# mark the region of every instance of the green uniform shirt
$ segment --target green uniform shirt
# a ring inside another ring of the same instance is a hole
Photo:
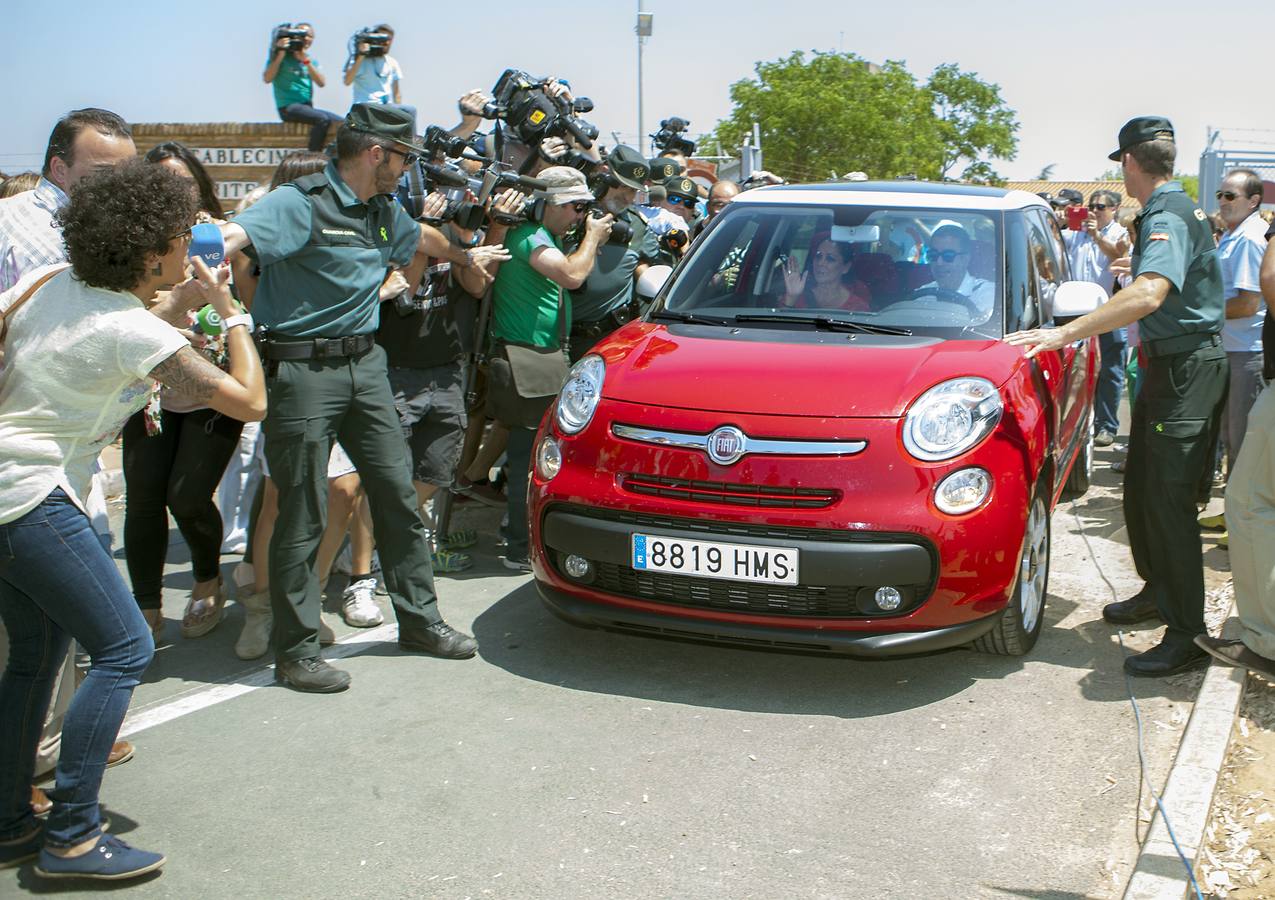
[[[633,299],[635,290],[634,273],[639,262],[654,263],[659,260],[660,250],[658,241],[633,209],[627,209],[620,217],[634,229],[634,236],[628,245],[602,244],[594,267],[581,288],[571,291],[572,313],[574,320],[581,323],[594,322],[614,311],[626,307]]]
[[[560,288],[554,281],[535,271],[530,264],[530,255],[541,246],[562,249],[557,239],[540,223],[526,222],[509,231],[503,245],[512,257],[501,265],[492,289],[492,319],[491,336],[508,342],[553,348],[559,344],[558,308]],[[570,327],[571,306],[569,296],[564,293],[562,304],[568,331]]]
[[[294,103],[311,103],[313,96],[313,85],[307,66],[298,60],[290,53],[286,53],[281,63],[275,79],[271,82],[276,105],[279,109]],[[319,68],[317,62],[311,61],[315,68]]]
[[[235,218],[252,242],[247,252],[258,260],[262,272],[252,308],[253,320],[277,334],[301,338],[350,336],[375,332],[379,322],[379,289],[389,269],[404,266],[413,259],[421,229],[402,208],[387,195],[373,196],[366,204],[359,200],[341,178],[333,162],[324,171],[280,186]]]
[[[1158,274],[1171,282],[1171,289],[1161,307],[1138,321],[1140,339],[1150,341],[1196,333],[1207,334],[1221,332],[1224,316],[1222,277],[1214,240],[1206,218],[1185,193],[1180,183],[1172,181],[1159,187],[1152,193],[1137,220],[1137,235],[1132,257],[1132,270],[1135,277],[1144,274]]]

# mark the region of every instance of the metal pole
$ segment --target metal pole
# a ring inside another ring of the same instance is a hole
[[[643,50],[645,39],[643,35],[642,19],[644,0],[638,0],[638,16],[636,29],[637,39],[637,148],[645,154],[643,95]]]

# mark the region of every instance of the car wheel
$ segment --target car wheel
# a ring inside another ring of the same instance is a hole
[[[1092,408],[1086,420],[1086,437],[1077,453],[1076,457],[1063,490],[1063,498],[1068,499],[1078,498],[1086,493],[1090,487],[1093,468],[1094,452],[1094,415]]]
[[[1038,639],[1043,623],[1043,616],[1047,592],[1050,556],[1050,518],[1042,495],[1039,491],[1030,508],[1014,589],[1009,603],[993,629],[972,643],[977,651],[1000,655],[1021,656],[1030,651]]]

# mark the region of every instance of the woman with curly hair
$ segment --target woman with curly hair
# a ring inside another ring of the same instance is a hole
[[[126,489],[124,549],[134,596],[158,644],[163,630],[162,587],[169,537],[168,512],[172,514],[189,550],[194,581],[180,626],[183,637],[194,638],[207,634],[220,622],[227,595],[219,573],[223,520],[212,497],[238,444],[243,423],[169,389],[155,391],[146,406],[126,423],[123,430],[123,471]],[[164,142],[145,154],[145,160],[169,170],[184,180],[199,205],[195,216],[199,222],[220,221],[224,215],[206,171],[191,151],[178,142]],[[210,361],[224,368],[226,358],[222,338],[191,333],[190,340]]]
[[[39,856],[34,872],[41,877],[129,878],[160,868],[163,855],[135,849],[101,830],[98,796],[102,775],[133,690],[155,651],[150,631],[117,568],[93,532],[83,507],[93,460],[144,403],[156,381],[200,404],[242,420],[261,420],[265,412],[264,383],[248,316],[236,316],[225,267],[213,270],[196,260],[196,278],[184,280],[187,252],[197,204],[188,182],[162,167],[135,162],[95,174],[72,190],[69,205],[59,213],[70,269],[47,268],[30,273],[0,299],[5,315],[5,374],[0,390],[0,613],[10,638],[9,658],[0,685],[0,868]],[[92,661],[66,715],[48,823],[35,819],[29,800],[36,750],[57,671],[72,638],[86,649]],[[158,291],[170,288],[189,307],[211,303],[226,319],[229,373],[212,365],[173,327],[146,310]]]

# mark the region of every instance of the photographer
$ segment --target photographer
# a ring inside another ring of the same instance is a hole
[[[570,356],[574,363],[601,339],[637,316],[639,312],[634,280],[650,265],[658,262],[660,249],[656,239],[634,206],[637,193],[643,188],[648,174],[647,161],[636,149],[620,145],[607,156],[607,172],[600,175],[595,194],[602,208],[614,217],[617,223],[627,223],[632,235],[623,243],[606,242],[599,250],[593,270],[582,285],[570,292],[572,319]],[[588,232],[583,228],[576,228],[566,236],[565,245],[569,251],[578,246]]]
[[[594,198],[581,171],[561,165],[543,170],[537,177],[547,185],[538,195],[529,220],[510,228],[498,217],[487,231],[486,244],[504,244],[511,258],[500,266],[492,288],[491,379],[489,386],[489,414],[510,429],[507,450],[509,471],[509,537],[504,563],[508,568],[529,572],[526,496],[532,447],[538,421],[553,396],[530,398],[520,406],[508,377],[515,365],[535,363],[526,353],[515,353],[516,362],[510,360],[509,347],[530,348],[547,366],[561,362],[561,375],[566,375],[564,339],[569,329],[571,313],[567,292],[581,288],[592,271],[599,250],[610,234],[613,216],[586,217]],[[562,237],[583,222],[584,234],[577,248],[564,254]],[[552,381],[554,372],[539,380]]]
[[[314,39],[314,28],[308,23],[298,23],[295,27],[287,25],[279,26],[274,32],[268,62],[263,74],[263,81],[272,85],[275,102],[281,121],[312,125],[308,149],[319,152],[325,145],[329,125],[342,122],[342,116],[313,106],[313,85],[324,86],[326,81],[317,64],[308,53]]]
[[[378,24],[368,31],[360,32],[353,37],[354,50],[344,69],[344,84],[353,87],[352,103],[401,104],[401,84],[402,74],[400,64],[388,53],[394,37],[394,29],[387,24]],[[370,35],[375,42],[367,40]]]

